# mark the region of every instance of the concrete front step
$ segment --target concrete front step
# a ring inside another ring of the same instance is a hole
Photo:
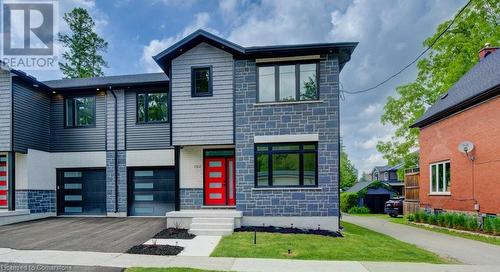
[[[214,236],[221,236],[230,235],[233,233],[233,229],[191,229],[190,228],[189,233],[197,235]]]
[[[234,224],[234,218],[220,218],[214,217],[216,218],[206,217],[197,217],[192,219],[192,223],[219,223]]]
[[[221,229],[234,230],[234,222],[232,223],[191,223],[190,228],[191,229],[201,229],[208,230],[217,229]]]

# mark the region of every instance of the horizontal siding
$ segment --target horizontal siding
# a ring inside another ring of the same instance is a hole
[[[117,121],[118,135],[117,133],[118,150],[125,150],[125,90],[115,90],[114,92],[116,96],[118,108],[117,117],[118,123]],[[115,124],[115,99],[109,91],[106,96],[107,112],[107,150],[114,150],[115,143],[114,138]]]
[[[136,109],[136,90],[127,90],[125,94],[126,126],[126,144],[127,150],[156,149],[170,148],[170,123],[148,124],[137,124]],[[165,90],[168,88],[166,85]]]
[[[172,118],[173,140],[173,145],[229,144],[233,144],[233,65],[234,63],[232,55],[224,51],[209,45],[205,43],[201,43],[177,58],[173,60],[171,81],[172,87]],[[213,79],[213,96],[209,97],[191,97],[191,66],[204,66],[212,65]]]
[[[14,151],[21,152],[27,152],[27,149],[34,149],[44,151],[49,151],[50,145],[50,95],[39,90],[34,90],[28,87],[15,82],[13,85],[14,97]]]
[[[0,69],[0,151],[11,151],[11,93],[12,92],[10,72]]]
[[[105,125],[106,120],[105,116],[106,104],[104,95],[96,95],[96,126],[91,128],[64,128],[64,99],[62,95],[56,95],[52,97],[51,104],[51,151],[54,152],[77,151],[100,151],[105,150]]]

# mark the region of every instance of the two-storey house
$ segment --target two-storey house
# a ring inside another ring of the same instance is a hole
[[[159,73],[77,79],[66,79],[41,82],[21,72],[3,66],[0,75],[0,145],[3,182],[0,178],[0,204],[11,210],[29,210],[30,214],[51,215],[166,216],[168,224],[195,225],[195,217],[231,217],[236,219],[233,226],[246,225],[263,225],[310,227],[337,230],[339,225],[339,73],[348,61],[357,43],[336,43],[243,47],[199,29],[154,57],[163,72]],[[204,228],[202,221],[191,229]]]

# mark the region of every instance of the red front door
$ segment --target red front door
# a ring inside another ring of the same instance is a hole
[[[8,206],[8,193],[7,182],[8,184],[7,177],[7,156],[3,155],[0,155],[0,208],[4,208]]]
[[[235,205],[235,172],[234,157],[210,157],[205,159],[204,168],[205,182],[204,187],[205,201],[205,205]]]

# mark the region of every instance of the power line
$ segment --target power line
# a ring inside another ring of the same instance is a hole
[[[471,3],[474,0],[469,0],[469,2],[463,7],[460,10],[450,23],[427,48],[423,51],[412,61],[406,65],[400,70],[374,86],[369,88],[353,91],[351,91],[341,90],[341,92],[349,94],[357,94],[367,92],[373,90],[386,83],[400,74],[419,60],[424,54],[428,52],[445,33],[449,30],[456,20],[462,13]]]

